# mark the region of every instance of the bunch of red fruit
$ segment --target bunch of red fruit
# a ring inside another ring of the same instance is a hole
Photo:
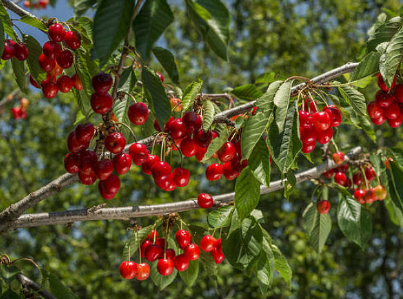
[[[313,99],[308,99],[305,103],[303,109],[299,111],[300,137],[302,144],[302,153],[309,153],[313,151],[316,145],[316,142],[323,145],[328,143],[333,138],[333,127],[338,127],[341,123],[342,117],[339,109],[335,106],[326,106],[318,113]]]
[[[5,42],[4,49],[2,54],[1,59],[5,60],[9,60],[15,57],[17,59],[21,61],[25,61],[28,57],[29,51],[25,44],[21,42],[22,43],[17,43],[10,39],[6,39]]]
[[[20,105],[11,109],[12,114],[14,119],[24,119],[27,117],[26,108],[28,106],[29,102],[26,98],[22,98],[20,101]]]
[[[48,4],[49,4],[49,0],[40,0],[34,3],[31,1],[26,0],[26,1],[23,2],[24,7],[29,8],[42,9],[46,9]]]
[[[74,74],[71,78],[66,75],[62,75],[63,69],[67,69],[71,67],[74,61],[74,54],[68,49],[75,50],[81,46],[81,37],[76,31],[66,31],[61,23],[56,23],[49,26],[48,35],[50,40],[43,45],[43,53],[40,55],[39,60],[40,67],[47,73],[47,78],[41,82],[41,86],[30,76],[30,81],[32,85],[38,88],[42,88],[43,93],[45,97],[50,99],[56,96],[58,92],[66,93],[70,91],[72,87],[76,88],[78,90],[82,90],[83,88],[81,81],[78,75]]]
[[[403,120],[403,84],[396,85],[396,76],[391,85],[390,89],[387,87],[380,73],[379,72],[377,81],[380,89],[376,94],[375,97],[376,100],[368,103],[367,110],[370,117],[372,121],[375,125],[382,125],[386,120],[390,127],[394,128],[398,127],[402,124]]]

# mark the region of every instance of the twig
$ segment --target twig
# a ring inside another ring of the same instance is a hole
[[[5,7],[6,7],[10,10],[16,14],[21,17],[25,16],[29,16],[31,17],[39,20],[39,18],[38,18],[34,15],[20,7],[16,4],[11,1],[7,0],[2,0],[3,3]]]
[[[16,277],[19,282],[24,286],[28,287],[36,292],[46,299],[57,299],[55,296],[35,282],[26,276],[20,273],[18,273]]]

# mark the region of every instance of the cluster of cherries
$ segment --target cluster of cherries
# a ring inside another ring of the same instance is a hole
[[[375,171],[371,165],[365,165],[362,171],[360,170],[353,173],[352,179],[348,177],[347,170],[349,169],[349,165],[345,164],[333,169],[328,171],[323,174],[324,177],[330,179],[334,176],[334,182],[338,184],[354,191],[354,197],[359,203],[364,204],[370,204],[377,200],[383,201],[387,197],[387,192],[386,188],[382,185],[378,183],[375,187],[371,187],[371,183],[373,182],[376,177]],[[344,153],[338,152],[332,155],[334,161],[338,166],[344,162]]]
[[[325,106],[319,113],[316,108],[316,104],[312,98],[305,101],[303,109],[299,111],[300,137],[302,144],[302,153],[309,153],[313,151],[316,145],[316,142],[323,145],[328,143],[333,138],[333,127],[338,127],[341,123],[342,117],[339,109],[335,106]]]
[[[28,57],[29,51],[25,44],[21,42],[17,43],[10,39],[6,39],[8,40],[5,40],[4,49],[2,54],[1,59],[5,60],[9,60],[15,57],[17,59],[21,61],[25,61]]]
[[[43,45],[43,52],[39,58],[39,64],[42,70],[47,73],[47,78],[41,82],[41,86],[30,76],[30,83],[37,88],[42,88],[43,93],[46,98],[50,99],[55,97],[59,91],[63,93],[69,92],[73,87],[78,90],[82,90],[83,88],[79,75],[75,74],[71,77],[62,74],[64,69],[67,69],[71,67],[74,61],[74,54],[68,49],[75,50],[81,46],[81,37],[76,31],[66,31],[61,23],[56,23],[49,26],[48,35],[50,40]]]
[[[177,243],[183,253],[176,255],[174,249],[167,249],[167,241],[163,238],[158,238],[158,233],[154,230],[148,235],[146,239],[141,245],[139,251],[141,256],[139,264],[131,261],[123,261],[120,266],[120,273],[123,278],[128,279],[135,278],[139,280],[144,280],[148,278],[150,273],[150,269],[148,263],[141,263],[141,258],[144,258],[149,262],[153,262],[157,261],[157,269],[160,274],[164,276],[168,276],[172,274],[174,268],[180,272],[184,271],[188,268],[190,261],[196,261],[200,256],[200,248],[206,252],[210,252],[215,261],[216,264],[221,263],[225,257],[222,251],[221,244],[221,239],[216,239],[210,235],[205,235],[200,242],[200,247],[196,244],[191,242],[191,235],[188,231],[181,229],[176,232],[175,237]]]
[[[26,109],[29,103],[29,102],[26,98],[22,98],[20,101],[20,105],[16,107],[13,107],[11,110],[13,118],[17,120],[18,119],[24,119],[28,116],[27,115]]]
[[[49,0],[40,0],[34,3],[34,2],[27,0],[23,2],[23,6],[27,8],[42,9],[46,9],[48,4],[49,4]]]
[[[380,90],[376,93],[375,97],[375,101],[370,102],[367,106],[367,111],[370,117],[372,122],[376,125],[382,125],[386,121],[390,127],[394,128],[398,127],[402,124],[403,120],[403,84],[396,84],[396,76],[391,85],[390,89],[387,87],[380,73],[379,72],[377,80]]]

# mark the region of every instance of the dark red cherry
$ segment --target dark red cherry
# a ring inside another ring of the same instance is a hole
[[[112,161],[108,159],[104,159],[104,160],[97,161],[94,166],[94,171],[99,180],[104,180],[106,179],[112,174],[113,170],[113,165]]]
[[[189,136],[188,136],[184,138],[181,143],[181,150],[183,155],[187,157],[191,157],[195,155],[198,147],[194,140]]]
[[[175,256],[175,252],[174,249],[167,249],[165,252],[165,258],[168,259],[173,260]]]
[[[80,157],[79,161],[80,165],[80,172],[87,174],[89,174],[92,172],[94,172],[94,167],[97,161],[97,156],[95,152],[91,150],[86,150],[81,152],[80,153]]]
[[[29,51],[25,44],[21,43],[17,43],[14,45],[15,49],[15,56],[18,60],[23,61],[25,61],[28,57]]]
[[[231,142],[226,142],[217,152],[219,160],[224,163],[225,162],[229,162],[234,158],[236,154],[236,150],[235,145]]]
[[[64,40],[66,32],[62,25],[58,23],[57,23],[50,26],[48,32],[50,39],[56,42],[61,42]]]
[[[116,172],[121,175],[127,173],[130,169],[132,163],[132,159],[130,155],[125,153],[120,153],[113,158],[113,165]]]
[[[131,261],[123,261],[120,266],[120,273],[123,278],[127,279],[131,279],[135,277],[137,272],[137,265],[135,262]]]
[[[41,67],[43,71],[48,72],[52,71],[56,65],[56,60],[49,59],[43,54],[42,53],[39,57],[39,61],[40,67]]]
[[[94,135],[95,131],[94,125],[90,123],[79,124],[75,129],[76,137],[79,141],[84,142],[90,142],[90,141]]]
[[[89,144],[90,143],[84,143],[78,140],[76,137],[75,131],[72,131],[69,135],[67,140],[67,144],[68,148],[71,153],[77,153],[88,148]]]
[[[34,87],[39,88],[40,88],[40,86],[33,78],[31,74],[30,75],[30,82]]]
[[[202,120],[200,116],[196,112],[192,111],[187,111],[189,112],[184,113],[182,119],[183,119],[183,123],[186,129],[186,131],[188,134],[192,134],[196,131],[202,128]]]
[[[56,83],[52,82],[49,82],[45,84],[42,84],[42,89],[44,97],[48,98],[49,99],[53,98],[57,95],[58,91],[58,88]]]
[[[200,250],[197,244],[191,243],[193,244],[191,244],[184,248],[184,253],[186,257],[190,260],[197,260],[200,256]]]
[[[148,264],[146,263],[139,263],[137,269],[136,279],[140,281],[146,280],[149,276],[150,274],[150,269]]]
[[[180,187],[184,187],[188,185],[190,176],[190,173],[187,169],[183,168],[179,167],[181,168],[176,168],[173,170],[173,174],[174,180],[177,186]]]
[[[74,57],[71,51],[69,50],[64,50],[60,53],[59,57],[56,58],[58,65],[64,69],[67,69],[71,67],[74,61]]]
[[[210,252],[215,248],[215,244],[217,240],[212,236],[208,235],[205,235],[201,240],[200,244],[200,248],[204,251],[206,252]]]
[[[335,170],[331,169],[329,170],[324,173],[323,174],[324,177],[328,179],[331,179],[333,177],[334,171]]]
[[[157,245],[161,247],[161,248],[165,248],[165,243],[166,243],[164,238],[157,238],[155,241],[155,245]]]
[[[75,173],[79,172],[80,168],[79,167],[79,163],[78,156],[75,154],[69,153],[65,156],[64,160],[64,164],[65,168],[68,173]]]
[[[342,116],[340,111],[336,106],[330,105],[332,106],[325,106],[323,110],[324,111],[329,114],[331,127],[337,127],[341,124],[342,118]]]
[[[365,170],[365,175],[367,179],[367,180],[372,181],[375,177],[376,179],[376,174],[374,169],[371,167],[367,167]]]
[[[379,107],[385,108],[389,106],[394,100],[394,96],[393,94],[389,94],[386,92],[382,92],[384,91],[380,90],[375,94],[376,102],[377,103]]]
[[[120,188],[120,181],[119,177],[113,174],[112,174],[108,176],[108,178],[102,181],[100,181],[104,183],[105,190],[109,193],[113,193],[116,194]]]
[[[159,157],[156,155],[148,155],[146,160],[145,162],[141,164],[143,172],[146,174],[151,175],[151,168],[153,164],[154,163],[160,161]]]
[[[353,175],[353,183],[358,186],[361,185],[362,181],[362,176],[360,172],[355,172]]]
[[[387,119],[387,121],[390,127],[395,128],[399,127],[402,124],[403,120],[403,116],[401,112],[396,119],[390,120],[392,119]]]
[[[321,214],[326,214],[328,213],[330,209],[330,205],[329,201],[325,200],[322,200],[317,203],[317,209],[320,215]]]
[[[354,196],[357,201],[363,204],[364,202],[365,204],[364,196],[366,192],[364,192],[366,191],[362,189],[358,189],[354,192]]]
[[[386,121],[386,117],[382,114],[379,118],[371,118],[371,121],[376,125],[381,125]]]
[[[145,257],[148,261],[152,262],[162,257],[163,253],[163,248],[158,245],[152,244],[145,249]]]
[[[376,119],[382,116],[383,115],[383,111],[381,107],[378,105],[377,101],[373,101],[368,104],[367,109],[368,115],[372,118]]]
[[[73,84],[74,88],[77,90],[83,90],[83,86],[80,78],[77,73],[75,74],[71,77]]]
[[[207,152],[207,148],[203,148],[199,147],[196,143],[196,153],[195,155],[198,161],[201,162],[204,157],[206,152]]]
[[[159,125],[157,120],[155,118],[154,123],[154,127],[156,131],[161,132],[162,131],[160,125]]]
[[[97,179],[96,176],[94,172],[89,173],[91,174],[86,174],[80,171],[78,174],[79,179],[82,184],[88,185],[92,185],[96,180]]]
[[[386,85],[382,76],[381,73],[379,73],[377,79],[378,85],[382,91],[387,92],[389,91],[389,89]],[[395,85],[396,81],[396,77],[395,76],[391,85],[391,88],[392,90]]]
[[[1,59],[6,60],[8,60],[14,57],[16,52],[15,47],[16,43],[14,41],[10,40],[6,40],[5,43],[4,48]]]
[[[223,173],[223,169],[221,164],[217,163],[214,163],[214,164],[209,165],[206,170],[206,178],[210,181],[215,181],[220,179]]]
[[[318,135],[318,133],[313,126],[309,126],[311,127],[302,128],[304,129],[300,130],[300,138],[302,143],[316,144],[314,143],[316,142]]]
[[[180,272],[184,271],[188,268],[189,264],[189,259],[184,255],[186,254],[182,254],[175,256],[173,260],[175,269],[179,271]]]
[[[209,194],[206,193],[202,193],[198,195],[198,205],[202,208],[208,208],[212,207],[214,202],[213,197]]]
[[[152,174],[155,180],[167,180],[169,177],[171,173],[171,167],[167,162],[163,161],[158,161],[160,162],[156,162],[151,166]]]
[[[137,102],[129,106],[128,113],[128,117],[131,122],[135,125],[142,125],[147,121],[149,114],[148,108],[145,103],[141,102]]]
[[[161,73],[157,72],[156,73],[158,77],[159,77],[161,82],[163,83],[164,81],[164,77]]]
[[[199,147],[203,148],[207,148],[208,146],[211,142],[213,138],[212,132],[210,130],[205,132],[203,129],[199,129],[201,130],[196,131],[193,137],[194,140]]]
[[[67,46],[68,47],[73,50],[74,50],[78,49],[81,45],[81,37],[78,32],[72,31],[67,31],[65,35],[65,42]]]
[[[160,274],[164,276],[168,276],[171,275],[174,269],[174,264],[172,260],[170,259],[159,259],[157,265],[157,269]]]
[[[43,46],[43,52],[44,56],[50,60],[54,60],[59,57],[62,50],[59,44],[53,41],[47,41]]]
[[[141,245],[140,249],[141,251],[141,257],[144,258],[145,256],[145,251],[148,246],[152,244],[153,243],[149,240],[145,240]]]
[[[186,128],[185,128],[183,123],[182,118],[172,120],[169,124],[169,126],[167,131],[171,136],[174,140],[180,139],[186,136]]]
[[[328,113],[321,111],[323,112],[315,112],[313,115],[313,124],[315,128],[319,131],[324,131],[330,128],[330,118]]]
[[[317,142],[321,144],[326,144],[332,139],[333,135],[333,130],[331,127],[324,131],[320,131],[316,133],[318,133]]]
[[[219,245],[215,245],[217,246],[211,251],[212,257],[213,257],[216,264],[218,264],[222,263],[225,258],[225,257],[222,251],[221,243],[221,239],[218,240],[220,240]]]
[[[178,243],[179,247],[183,248],[182,249],[188,246],[191,242],[191,236],[189,232],[181,229],[182,230],[178,230],[175,235],[176,242]]]
[[[399,103],[403,103],[403,84],[400,84],[396,85],[396,87],[394,91],[395,101]]]
[[[236,178],[239,173],[237,171],[233,170],[231,162],[227,162],[223,164],[223,174],[227,180],[232,180]]]
[[[92,86],[96,93],[104,94],[107,93],[110,89],[113,83],[113,80],[111,75],[110,74],[102,73],[97,73],[92,79]]]
[[[387,119],[388,120],[393,120],[397,119],[400,114],[400,109],[398,104],[396,103],[391,103],[389,106],[383,109],[384,113],[384,115]]]
[[[303,142],[301,151],[306,154],[307,154],[311,152],[315,149],[315,143],[304,143]]]
[[[73,86],[73,83],[70,77],[65,75],[63,75],[59,77],[57,81],[57,86],[60,92],[61,91],[62,93],[66,93],[70,91]]]
[[[133,143],[129,148],[129,153],[132,159],[134,164],[139,166],[146,162],[148,158],[149,155],[148,154],[147,147],[143,144],[137,143]]]
[[[90,99],[91,106],[95,113],[102,114],[103,114],[109,111],[112,107],[113,103],[113,99],[111,95],[107,94],[92,93],[91,97],[91,101]]]
[[[335,175],[334,179],[336,183],[342,186],[344,186],[346,183],[347,179],[346,175],[342,172],[337,172]]]
[[[147,235],[146,239],[151,241],[153,244],[155,239],[156,240],[158,237],[158,232],[155,230],[153,230]]]
[[[108,151],[116,154],[122,152],[126,144],[126,140],[123,135],[119,132],[115,132],[108,135],[105,139],[105,146]]]

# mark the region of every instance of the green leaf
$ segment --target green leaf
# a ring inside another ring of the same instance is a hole
[[[57,298],[60,299],[78,299],[78,297],[68,288],[54,275],[50,272],[48,278],[49,280],[51,293]]]
[[[169,118],[171,114],[171,109],[170,105],[169,100],[165,92],[165,89],[160,80],[158,76],[152,70],[147,67],[143,67],[142,74],[142,81],[145,89],[148,91],[147,96],[149,105],[155,116],[160,126],[163,127],[165,123]]]
[[[76,49],[75,61],[76,71],[81,81],[83,86],[83,90],[79,90],[73,89],[73,92],[77,100],[78,105],[84,115],[90,108],[90,98],[93,91],[91,83],[93,73],[94,65],[92,65],[94,62],[90,60],[90,56],[88,52],[82,48]]]
[[[260,195],[260,185],[253,174],[249,167],[245,167],[242,171],[236,181],[235,190],[235,206],[241,221],[251,213],[256,207],[259,201]]]
[[[238,269],[243,270],[250,268],[255,264],[260,256],[262,245],[263,235],[261,227],[253,217],[248,217],[243,220],[240,228],[237,229],[228,235],[227,238],[222,240],[222,248],[225,256],[234,267]]]
[[[179,274],[182,279],[189,288],[193,286],[194,282],[195,283],[198,276],[199,270],[199,260],[194,260],[196,261],[190,261],[187,270],[183,271],[184,272],[179,272]]]
[[[13,39],[15,42],[16,38],[14,31],[12,27],[12,23],[8,13],[2,1],[0,1],[0,19],[2,23],[5,33],[12,39]]]
[[[387,171],[388,176],[389,192],[391,198],[398,209],[402,212],[403,212],[403,183],[402,185],[403,179],[403,172],[402,168],[397,165],[395,161],[390,161],[389,166],[390,164],[390,170]]]
[[[263,250],[257,263],[256,272],[256,277],[257,277],[260,289],[263,295],[265,295],[270,285],[272,280],[273,274],[271,263],[271,261],[267,258],[266,254]]]
[[[284,82],[279,88],[274,98],[274,104],[277,108],[275,112],[275,121],[278,127],[278,132],[281,133],[283,132],[287,115],[288,108],[290,101],[291,89],[293,80],[289,80],[291,81]]]
[[[45,24],[36,18],[27,15],[22,17],[18,20],[20,21],[31,26],[43,31],[47,32],[48,30],[48,29]]]
[[[270,188],[270,154],[266,143],[262,136],[260,138],[253,150],[248,160],[248,164],[251,170],[258,181],[262,184]]]
[[[281,81],[276,81],[272,83],[271,83],[268,88],[265,94],[257,100],[255,104],[258,109],[263,112],[265,112],[265,114],[268,118],[268,114],[273,110],[274,106],[274,98],[283,82]]]
[[[403,167],[403,149],[399,148],[395,147],[397,148],[388,148],[388,153],[392,156],[394,161],[399,165],[397,166]]]
[[[20,271],[20,269],[15,266],[10,266],[4,265],[0,267],[1,271],[1,276],[6,283],[6,284],[10,284],[15,280],[17,275]]]
[[[103,0],[98,7],[94,17],[93,34],[94,48],[96,55],[96,57],[100,59],[100,65],[103,66],[107,61],[114,50],[119,46],[120,42],[124,40],[128,32],[134,8],[134,0],[115,0],[113,1]]]
[[[376,141],[376,135],[375,133],[373,124],[368,115],[361,114],[357,114],[357,118],[359,122],[360,126],[370,139],[371,138],[375,143]]]
[[[134,19],[133,27],[136,43],[136,51],[141,55],[144,60],[148,60],[152,46],[160,37],[169,25],[173,22],[174,18],[173,14],[166,0],[147,0],[144,4],[135,20]]]
[[[396,74],[396,72],[401,62],[403,53],[403,26],[393,37],[389,43],[385,51],[380,58],[379,68],[386,85],[390,88]]]
[[[387,195],[389,196],[385,199],[384,203],[389,215],[391,220],[394,224],[398,226],[403,227],[403,214],[402,210],[399,209],[391,198],[390,194]]]
[[[309,239],[311,246],[319,253],[321,252],[330,233],[331,229],[331,219],[329,214],[319,214],[316,204],[311,202],[303,212],[303,226],[306,233]]]
[[[298,111],[296,107],[296,102],[290,106],[287,113],[287,115],[284,130],[281,134],[278,132],[278,128],[276,124],[272,123],[269,128],[269,135],[267,139],[267,143],[269,146],[271,154],[273,160],[279,168],[282,173],[286,173],[291,167],[298,153],[302,147],[301,142],[298,136],[298,119],[297,115]]]
[[[378,72],[378,68],[380,56],[381,55],[377,52],[370,52],[359,64],[353,72],[350,77],[350,82],[359,80],[366,77],[371,76],[376,73]]]
[[[4,23],[0,22],[0,53],[3,53],[4,51],[5,42],[4,29],[3,24]],[[0,69],[2,68],[1,66]]]
[[[129,241],[129,242],[126,243],[124,247],[122,259],[126,261],[129,260],[129,257],[133,257],[136,252],[138,252],[140,245],[146,238],[148,234],[152,231],[153,227],[151,224],[150,226],[144,227],[137,232],[138,233],[133,233]]]
[[[86,116],[80,111],[82,110],[79,110],[76,115],[76,119],[75,120],[74,125],[76,125],[80,122],[86,118]]]
[[[24,61],[21,61],[17,59],[15,57],[10,61],[12,62],[13,74],[17,83],[17,84],[22,92],[27,93],[28,93],[27,86],[26,87],[27,79],[26,81],[25,68]]]
[[[243,117],[238,117],[235,121],[235,129],[238,130],[242,127],[245,121],[245,118]]]
[[[175,279],[177,275],[178,272],[175,268],[172,273],[172,274],[168,276],[164,276],[159,273],[157,269],[157,262],[153,262],[155,263],[151,263],[150,270],[150,276],[155,285],[159,288],[159,291],[161,291],[171,284]]]
[[[213,124],[215,112],[214,106],[211,101],[207,100],[203,102],[203,128],[204,130],[208,130],[211,126]]]
[[[76,18],[82,15],[90,8],[98,2],[95,0],[75,0],[74,3],[74,17]]]
[[[175,59],[172,53],[168,50],[161,47],[155,47],[151,50],[166,71],[171,79],[175,84],[179,84],[179,74],[175,60]]]
[[[192,105],[196,97],[201,91],[203,81],[199,79],[198,81],[193,82],[187,86],[185,90],[184,91],[182,101],[183,111],[187,111]]]
[[[369,212],[364,208],[362,208],[362,205],[352,198],[339,194],[340,200],[337,213],[338,224],[340,229],[347,238],[352,241],[358,245],[363,249],[369,240],[371,236],[372,228],[371,218]]]
[[[219,0],[212,1],[208,0],[199,0],[196,2],[193,0],[185,0],[188,13],[192,22],[193,22],[202,35],[205,42],[215,54],[224,60],[227,60],[227,49],[229,38],[230,13],[224,4]]]
[[[210,144],[201,162],[205,162],[209,159],[210,159],[212,155],[218,151],[228,140],[229,135],[229,131],[225,129],[224,130],[220,132],[220,136],[214,139]]]
[[[6,290],[0,297],[0,299],[21,299],[21,297],[10,288]]]
[[[222,207],[217,209],[213,211],[208,214],[207,220],[210,226],[214,228],[220,228],[229,226],[231,222],[232,215],[234,210],[234,206],[233,205],[229,205],[229,206]]]
[[[36,82],[40,84],[42,80],[46,79],[46,74],[42,69],[39,64],[39,57],[42,53],[42,48],[38,41],[33,37],[28,35],[24,35],[23,40],[24,44],[28,47],[29,53],[27,61],[30,72],[33,78]]]
[[[367,42],[367,46],[368,52],[374,51],[379,44],[390,41],[397,31],[401,28],[402,23],[402,19],[401,17],[397,17],[391,19],[377,28],[375,30],[368,40]]]
[[[255,100],[262,96],[264,94],[259,90],[258,90],[254,84],[248,84],[240,86],[239,86],[235,88],[230,93],[241,99],[250,100]]]
[[[129,107],[132,102],[131,98],[128,96],[125,97],[125,98],[120,101],[117,101],[113,108],[113,111],[118,121],[124,123],[128,124],[128,118],[127,114],[128,110]]]
[[[242,159],[248,159],[253,151],[255,146],[261,137],[265,130],[269,120],[263,112],[259,111],[254,115],[248,118],[245,123],[241,137],[241,143]]]
[[[366,115],[366,103],[364,95],[354,88],[350,86],[339,86],[338,89],[340,93],[343,97],[352,107],[356,113],[357,115],[362,114],[362,115]]]
[[[274,256],[276,269],[278,272],[288,284],[289,285],[290,285],[292,276],[292,270],[287,261],[277,246],[273,244],[270,245]]]

